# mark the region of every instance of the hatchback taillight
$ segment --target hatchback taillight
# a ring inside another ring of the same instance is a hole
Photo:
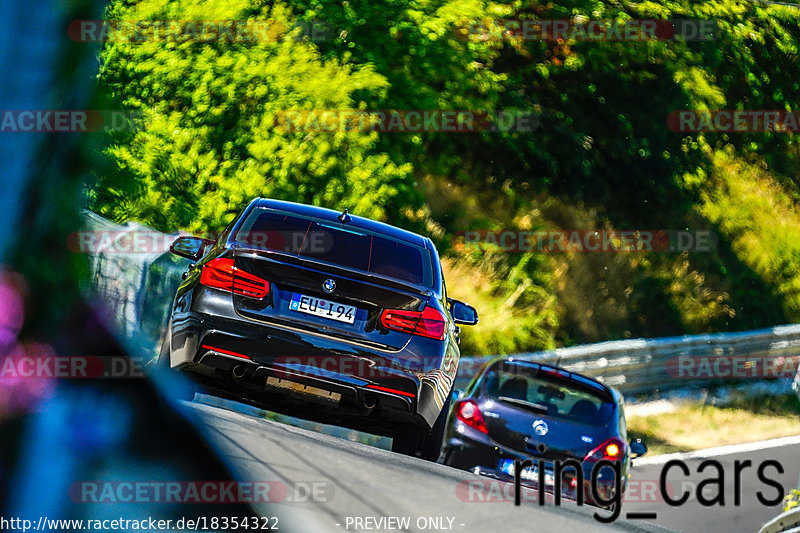
[[[625,445],[621,440],[612,437],[588,453],[584,459],[584,461],[592,461],[609,460],[614,461],[621,460],[624,455]]]
[[[259,277],[235,267],[233,259],[227,258],[216,258],[205,264],[201,274],[200,283],[206,286],[221,289],[237,294],[254,298],[262,298],[269,293],[269,282]]]
[[[472,400],[463,400],[455,404],[455,414],[457,419],[469,426],[483,433],[488,433],[488,430],[481,412],[476,402]]]
[[[392,310],[384,310],[381,315],[381,323],[388,329],[410,333],[439,340],[443,340],[445,336],[445,318],[443,314],[434,308],[427,307],[422,311]]]

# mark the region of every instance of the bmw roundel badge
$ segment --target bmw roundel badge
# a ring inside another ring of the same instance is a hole
[[[331,293],[335,290],[336,286],[336,282],[332,279],[328,278],[323,282],[322,286],[323,290],[327,293]]]

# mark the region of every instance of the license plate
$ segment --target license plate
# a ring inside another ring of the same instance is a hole
[[[356,307],[297,293],[293,293],[289,308],[291,310],[351,324],[353,324],[357,308]]]
[[[520,475],[520,479],[537,483],[538,485],[538,468],[536,464],[532,466],[523,469]],[[514,460],[509,459],[505,459],[500,461],[499,469],[503,472],[511,476],[514,476],[515,470]],[[545,473],[545,486],[554,486],[554,475],[546,470]]]
[[[341,398],[341,394],[296,382],[273,377],[268,377],[266,383],[266,388],[276,389],[280,389],[297,396],[308,397],[328,403],[338,404]]]

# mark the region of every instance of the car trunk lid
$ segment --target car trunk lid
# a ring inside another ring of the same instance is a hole
[[[550,460],[562,460],[572,458],[582,461],[587,454],[607,437],[607,428],[603,426],[594,426],[559,417],[551,416],[544,412],[538,412],[522,406],[490,398],[481,406],[490,438],[499,444],[511,450]]]
[[[271,290],[263,299],[233,293],[234,306],[238,314],[248,318],[276,325],[296,328],[354,342],[359,342],[389,350],[401,350],[411,338],[411,333],[391,330],[383,326],[380,319],[382,312],[387,309],[399,309],[411,311],[421,311],[432,293],[429,289],[376,274],[362,272],[274,251],[251,249],[240,246],[234,250],[234,263],[236,268],[267,281]]]

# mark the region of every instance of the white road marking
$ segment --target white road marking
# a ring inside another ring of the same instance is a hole
[[[674,459],[682,460],[702,458],[749,452],[778,447],[800,444],[800,435],[741,444],[716,447],[689,452],[673,453],[648,457],[639,458],[633,460],[633,465],[638,466],[658,464],[662,464]]]

